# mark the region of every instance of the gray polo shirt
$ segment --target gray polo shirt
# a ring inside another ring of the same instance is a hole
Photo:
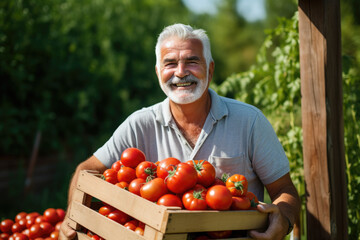
[[[284,151],[271,125],[262,112],[253,106],[231,99],[219,96],[213,90],[209,89],[212,105],[199,137],[194,148],[191,147],[178,128],[173,119],[170,110],[168,97],[162,102],[135,112],[128,117],[116,130],[110,139],[100,148],[94,154],[104,165],[110,168],[113,162],[119,160],[123,150],[130,147],[136,147],[144,152],[148,161],[155,162],[170,157],[175,157],[183,162],[191,159],[198,160],[205,159],[212,163],[216,168],[218,178],[224,173],[234,174],[238,173],[244,175],[249,181],[249,190],[258,196],[259,200],[263,200],[264,184],[268,184],[273,182],[289,172],[289,163]]]

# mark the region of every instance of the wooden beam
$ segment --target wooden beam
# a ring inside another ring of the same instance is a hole
[[[306,183],[307,215],[307,239],[347,239],[347,215],[344,146],[342,97],[341,54],[340,7],[340,0],[299,0],[299,24],[300,46],[300,61],[302,104],[303,146],[305,183]]]

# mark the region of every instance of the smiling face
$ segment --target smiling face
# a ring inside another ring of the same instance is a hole
[[[208,71],[205,59],[203,55],[203,49],[201,41],[197,39],[189,39],[183,40],[175,37],[164,41],[161,47],[160,65],[156,67],[156,72],[159,79],[160,85],[165,94],[174,102],[178,104],[186,104],[194,102],[202,96],[207,88],[212,77],[213,63],[211,63]]]

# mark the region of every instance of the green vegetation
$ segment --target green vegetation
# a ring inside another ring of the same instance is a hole
[[[177,22],[181,22],[208,30],[216,63],[214,80],[212,85],[220,94],[253,104],[262,110],[272,123],[289,158],[292,171],[292,177],[303,200],[303,213],[305,208],[302,150],[302,133],[301,126],[298,25],[296,11],[296,1],[266,1],[267,16],[265,20],[249,23],[235,11],[236,0],[221,1],[218,13],[214,15],[197,15],[187,10],[181,1],[153,0],[126,1],[110,0],[29,0],[0,1],[0,154],[0,161],[6,156],[17,160],[18,164],[10,171],[9,180],[11,186],[0,201],[1,206],[0,217],[8,216],[21,210],[42,212],[46,207],[65,207],[68,183],[74,167],[104,143],[123,119],[135,110],[164,99],[154,71],[155,59],[154,49],[157,36],[164,26]],[[341,4],[342,18],[344,126],[348,197],[349,239],[358,239],[360,235],[360,208],[358,202],[360,198],[360,166],[359,162],[360,148],[360,16],[359,0],[342,0]],[[50,186],[44,186],[44,190],[25,196],[23,192],[28,163],[33,147],[34,135],[41,131],[42,137],[38,157],[56,155],[56,175]]]

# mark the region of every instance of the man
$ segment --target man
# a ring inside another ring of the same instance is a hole
[[[289,175],[289,164],[282,147],[273,129],[262,113],[254,107],[234,100],[218,96],[209,86],[214,70],[214,62],[211,55],[209,39],[203,30],[195,30],[188,26],[180,24],[176,24],[166,28],[159,36],[156,48],[157,63],[155,68],[161,88],[168,97],[162,102],[135,112],[121,124],[110,139],[87,160],[81,163],[77,168],[70,186],[69,195],[70,200],[80,169],[93,169],[101,172],[110,167],[112,163],[120,159],[121,152],[129,147],[137,147],[145,153],[147,160],[155,162],[168,157],[175,157],[183,161],[191,159],[205,159],[211,162],[216,168],[217,174],[228,173],[232,174],[237,173],[243,174],[249,181],[249,190],[256,194],[263,201],[263,191],[265,186],[274,204],[260,204],[257,209],[262,212],[270,213],[270,225],[265,233],[251,231],[250,235],[256,239],[282,239],[290,230],[299,212],[300,204],[298,195]],[[62,231],[68,238],[72,238],[75,233],[65,222],[62,226]]]

